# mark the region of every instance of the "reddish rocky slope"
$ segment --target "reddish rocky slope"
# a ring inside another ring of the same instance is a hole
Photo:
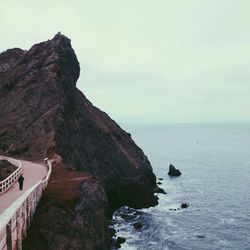
[[[38,209],[30,231],[29,236],[24,245],[26,249],[108,249],[110,241],[107,220],[114,210],[123,205],[128,205],[132,207],[146,207],[155,205],[157,200],[153,192],[156,187],[156,180],[149,162],[141,149],[135,144],[130,135],[120,128],[109,116],[92,105],[76,87],[76,82],[79,76],[80,70],[79,64],[69,39],[58,33],[53,39],[34,45],[30,50],[12,49],[0,54],[0,153],[7,155],[35,160],[40,160],[46,156],[50,156],[55,161],[52,179]]]

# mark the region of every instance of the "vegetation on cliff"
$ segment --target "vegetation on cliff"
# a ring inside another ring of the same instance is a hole
[[[0,181],[2,181],[12,174],[17,168],[17,166],[13,165],[13,164],[6,160],[0,160]]]

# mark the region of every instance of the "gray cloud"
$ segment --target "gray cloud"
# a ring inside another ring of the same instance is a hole
[[[27,49],[34,43],[51,38],[56,32],[60,31],[72,39],[72,44],[78,56],[82,70],[78,86],[90,99],[95,104],[106,111],[113,117],[121,121],[156,122],[167,122],[250,121],[250,112],[248,108],[250,104],[249,64],[250,56],[250,35],[248,31],[250,24],[250,2],[246,0],[199,0],[179,1],[159,0],[153,1],[141,0],[73,1],[60,0],[50,1],[46,0],[41,2],[28,0],[21,1],[13,0],[0,3],[1,11],[0,21],[1,31],[0,48],[4,50],[11,47],[19,47]]]

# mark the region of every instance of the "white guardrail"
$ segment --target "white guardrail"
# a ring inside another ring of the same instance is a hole
[[[8,190],[16,181],[22,172],[21,162],[17,160],[10,158],[1,157],[0,160],[7,160],[13,164],[16,165],[15,162],[18,162],[18,167],[12,174],[2,181],[0,183],[0,195]]]
[[[22,250],[22,240],[26,237],[29,226],[35,212],[35,210],[42,196],[43,190],[47,187],[48,183],[52,170],[52,166],[47,157],[45,160],[45,162],[48,168],[48,172],[46,177],[44,180],[40,181],[28,190],[20,197],[7,209],[0,215],[0,250]]]

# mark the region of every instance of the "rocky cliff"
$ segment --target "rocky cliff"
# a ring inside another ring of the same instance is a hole
[[[69,38],[58,33],[53,39],[32,46],[30,50],[26,51],[17,48],[8,50],[0,54],[0,154],[35,160],[40,160],[47,156],[53,159],[53,174],[48,188],[43,197],[31,226],[28,238],[24,243],[24,249],[109,249],[110,239],[108,232],[108,220],[115,209],[123,205],[127,205],[136,208],[153,206],[157,204],[157,200],[153,193],[156,187],[156,179],[149,161],[140,148],[135,144],[130,135],[120,128],[108,115],[92,105],[76,87],[76,83],[80,72],[80,67]]]

